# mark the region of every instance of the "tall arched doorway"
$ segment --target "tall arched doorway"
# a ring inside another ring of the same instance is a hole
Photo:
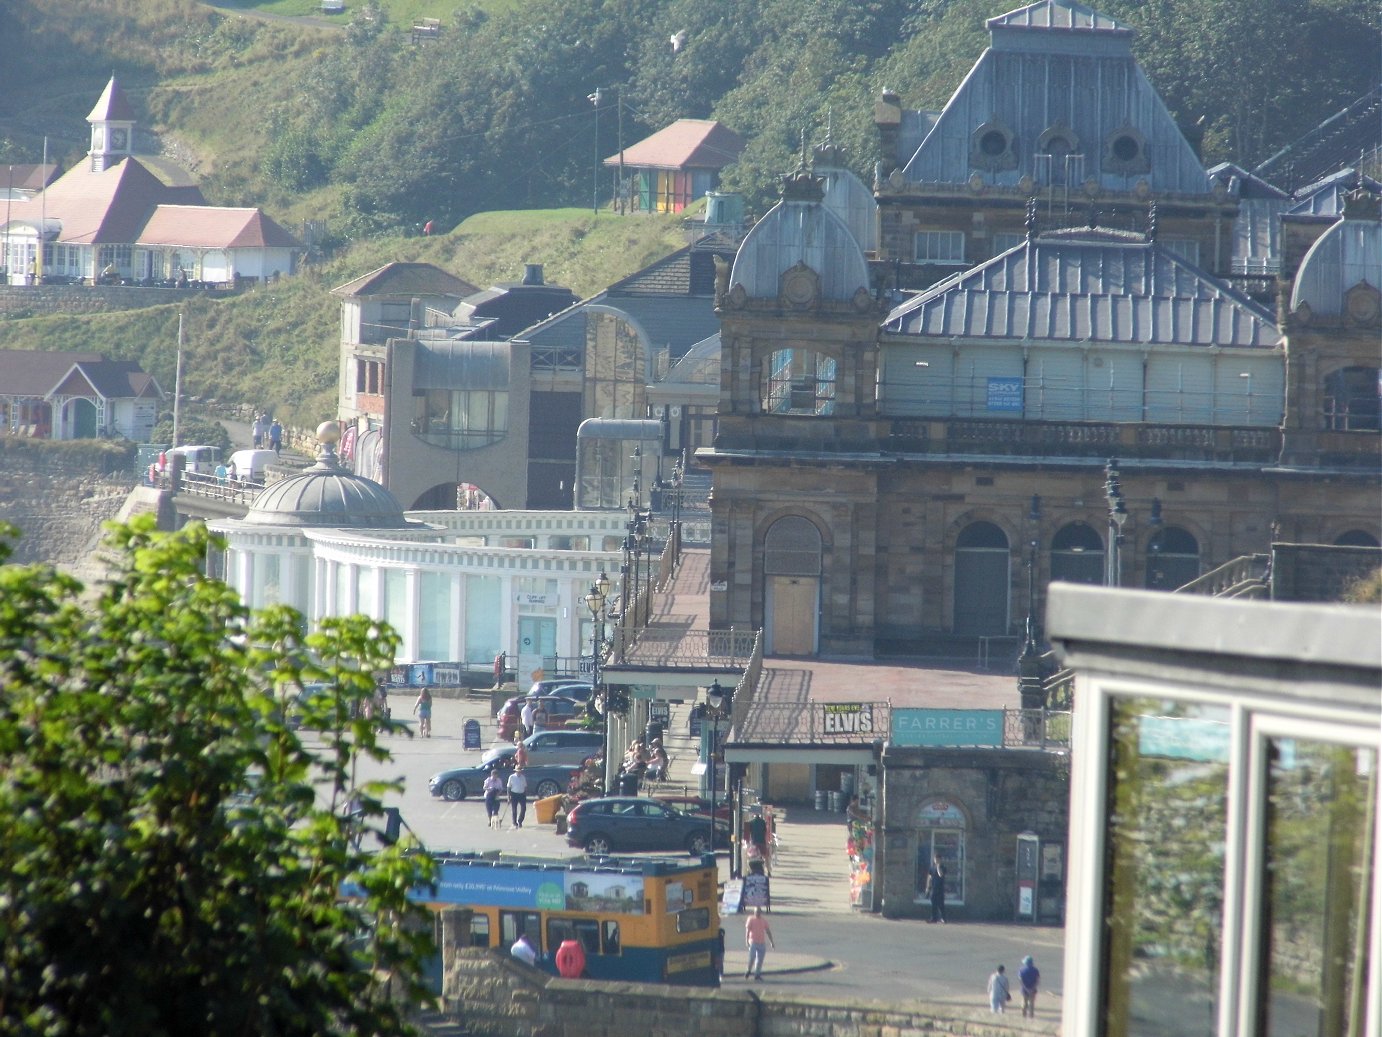
[[[1053,538],[1051,546],[1050,578],[1052,582],[1061,581],[1098,585],[1104,583],[1104,543],[1098,533],[1085,523],[1075,522],[1062,527]]]
[[[972,522],[961,531],[956,541],[953,628],[955,634],[974,636],[1006,635],[1009,629],[1010,547],[1007,535],[997,526],[988,521]]]
[[[1364,530],[1354,529],[1339,535],[1334,542],[1335,546],[1378,547],[1379,543],[1376,537]]]
[[[1147,589],[1162,590],[1174,590],[1196,579],[1200,574],[1200,559],[1197,539],[1193,535],[1178,527],[1166,527],[1150,539],[1147,552],[1145,585]]]
[[[820,584],[822,565],[822,538],[816,526],[803,516],[786,516],[773,523],[765,535],[764,554],[764,573],[766,588],[766,610],[767,652],[776,655],[813,655],[817,651]]]

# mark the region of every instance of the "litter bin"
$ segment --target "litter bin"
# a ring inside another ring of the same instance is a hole
[[[639,781],[637,774],[627,773],[618,777],[618,783],[619,795],[626,796],[637,796]]]
[[[649,720],[645,727],[644,736],[644,745],[651,745],[654,741],[658,741],[662,739],[664,731],[664,726],[660,721],[654,720]]]
[[[538,824],[554,824],[563,796],[556,795],[536,800],[533,806]]]

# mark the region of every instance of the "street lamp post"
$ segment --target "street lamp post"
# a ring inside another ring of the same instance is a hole
[[[1024,643],[1018,663],[1020,703],[1022,709],[1027,710],[1041,709],[1045,704],[1040,645],[1036,615],[1036,575],[1039,539],[1039,526],[1041,515],[1041,497],[1033,493],[1027,518],[1031,529],[1028,562],[1028,596]]]
[[[717,785],[716,755],[718,747],[718,732],[719,722],[723,715],[729,711],[732,700],[733,689],[722,688],[717,679],[707,690],[706,707],[705,713],[711,721],[711,732],[708,756],[708,770],[710,782],[711,854],[715,855],[717,837],[716,833]]]
[[[1106,585],[1114,587],[1121,585],[1121,549],[1124,542],[1123,529],[1128,517],[1126,502],[1121,489],[1121,483],[1116,458],[1110,458],[1106,465],[1105,491],[1108,508],[1108,546],[1106,562]]]
[[[593,620],[592,639],[592,697],[603,694],[600,684],[600,666],[604,640],[605,610],[610,584],[609,578],[602,570],[584,598]],[[603,735],[605,766],[605,790],[607,795],[611,789],[612,757],[610,745],[609,699],[605,693],[601,712],[604,726]]]

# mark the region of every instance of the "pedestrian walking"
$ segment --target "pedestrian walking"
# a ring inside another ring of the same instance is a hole
[[[999,964],[988,979],[987,990],[992,1013],[1005,1013],[1006,1003],[1011,1000],[1008,978],[1005,974],[1005,965]]]
[[[512,829],[521,829],[526,818],[527,800],[527,779],[524,768],[520,764],[510,775],[507,782],[510,803],[512,824]]]
[[[267,434],[268,428],[267,416],[263,414],[257,414],[252,425],[252,444],[255,449],[263,448]]]
[[[423,687],[414,704],[413,711],[419,718],[419,732],[424,737],[431,737],[431,723],[433,700],[429,689]]]
[[[933,855],[931,867],[929,871],[925,893],[929,897],[931,908],[930,924],[938,922],[945,924],[946,871],[939,855]]]
[[[276,454],[281,454],[283,433],[283,427],[277,419],[274,419],[269,427],[269,447],[274,450]]]
[[[505,789],[504,781],[499,772],[499,768],[497,764],[490,770],[483,784],[483,789],[489,828],[497,828],[501,827],[500,809],[501,811],[500,797]]]
[[[1023,960],[1018,976],[1022,998],[1022,1016],[1035,1018],[1035,1007],[1040,977],[1040,973],[1031,956],[1026,956]]]
[[[761,907],[756,907],[753,914],[747,919],[745,929],[745,938],[748,951],[748,966],[745,973],[745,978],[762,979],[762,970],[768,947],[776,947],[771,929]]]
[[[525,701],[520,713],[520,720],[523,730],[523,735],[525,738],[534,734],[536,723],[536,699],[530,698]]]

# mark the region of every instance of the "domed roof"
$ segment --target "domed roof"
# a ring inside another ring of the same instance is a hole
[[[299,474],[271,485],[255,499],[244,519],[248,524],[305,527],[385,529],[406,528],[410,526],[397,499],[382,484],[344,469],[336,457],[332,432],[339,435],[333,424],[332,430],[318,429],[323,445],[317,463]]]
[[[1333,224],[1317,239],[1302,259],[1294,282],[1290,310],[1299,314],[1305,306],[1310,315],[1336,318],[1349,314],[1358,318],[1357,308],[1367,295],[1375,301],[1364,307],[1375,317],[1382,259],[1382,224],[1378,218],[1377,200],[1360,191],[1349,196],[1344,217]]]

